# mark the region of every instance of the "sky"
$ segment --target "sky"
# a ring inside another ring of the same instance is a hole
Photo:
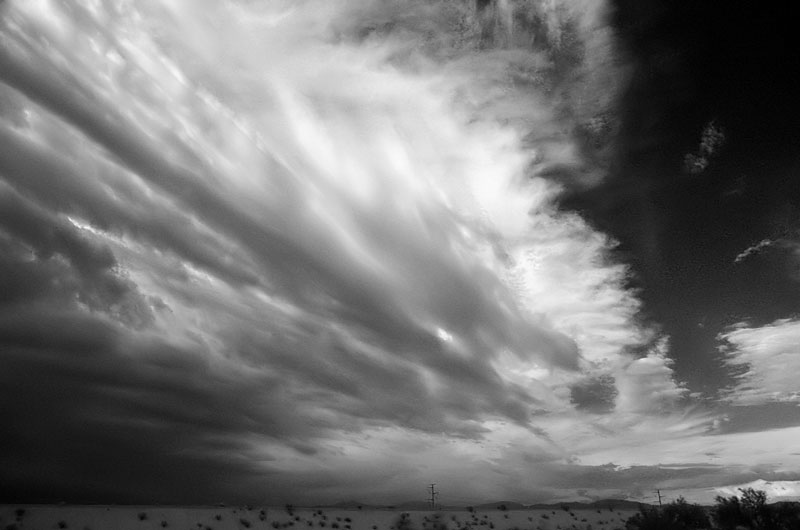
[[[376,504],[425,499],[427,484],[436,482],[443,505],[508,499],[525,503],[622,497],[654,503],[657,493],[704,503],[751,483],[768,490],[773,500],[800,496],[800,186],[800,126],[790,18],[766,7],[660,0],[5,0],[0,3],[0,461],[0,502],[317,504],[352,500]]]

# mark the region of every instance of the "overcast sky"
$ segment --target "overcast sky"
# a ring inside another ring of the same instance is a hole
[[[755,480],[781,481],[787,492],[800,481],[800,157],[800,116],[791,25],[785,12],[706,1],[601,0],[7,0],[0,2],[0,491],[0,502],[253,503],[393,502],[424,499],[428,482],[437,482],[444,505],[502,499],[526,502],[613,497],[654,501],[654,489],[704,502]]]

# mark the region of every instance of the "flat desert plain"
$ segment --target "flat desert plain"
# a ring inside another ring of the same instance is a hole
[[[0,530],[210,530],[258,529],[271,530],[611,530],[624,529],[624,522],[636,512],[631,509],[588,508],[518,509],[509,510],[489,509],[484,510],[448,509],[441,511],[404,511],[400,509],[372,509],[295,508],[291,510],[281,507],[243,507],[223,506],[209,507],[145,506],[1,505],[0,510]]]

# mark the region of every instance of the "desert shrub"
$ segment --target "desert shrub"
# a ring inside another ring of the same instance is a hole
[[[250,528],[251,524],[252,523],[248,520],[243,518],[240,518],[239,523],[246,528]]]
[[[680,528],[697,529],[711,528],[708,516],[705,509],[698,505],[688,503],[682,496],[676,500],[664,507],[664,511],[667,516],[678,524]]]
[[[68,528],[68,525],[66,521],[65,521],[62,520],[57,523],[59,529],[64,529]]]
[[[411,521],[409,514],[404,512],[400,514],[400,516],[395,523],[394,527],[398,530],[414,530],[414,527]]]
[[[160,524],[162,528],[166,528],[168,525],[167,521],[166,520],[162,520]]]
[[[144,512],[139,512],[137,516],[140,521],[143,521],[147,519],[147,514]]]

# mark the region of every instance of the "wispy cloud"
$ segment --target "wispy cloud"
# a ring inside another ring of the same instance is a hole
[[[771,239],[764,239],[759,242],[747,248],[736,256],[734,260],[735,263],[738,263],[753,255],[760,253],[764,249],[774,245],[776,242]]]
[[[705,126],[701,134],[700,143],[696,152],[687,154],[684,159],[684,167],[686,171],[693,174],[697,174],[701,173],[707,169],[712,159],[716,156],[718,152],[724,145],[726,138],[724,130],[714,121],[710,121]]]

